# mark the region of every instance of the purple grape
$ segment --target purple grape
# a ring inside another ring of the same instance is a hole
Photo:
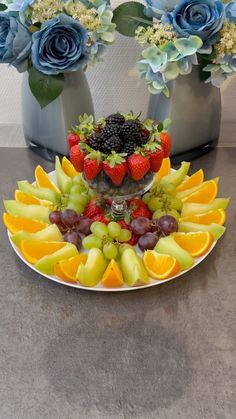
[[[131,221],[131,226],[133,233],[137,234],[138,235],[143,235],[146,233],[151,231],[151,220],[147,219],[149,218],[141,217],[139,217]]]
[[[61,213],[61,219],[63,224],[68,227],[73,227],[77,222],[79,217],[77,213],[73,210],[72,209],[68,209]]]
[[[142,251],[147,250],[153,250],[157,243],[159,239],[159,236],[154,233],[148,232],[147,233],[141,236],[138,241],[138,245],[139,247]]]
[[[85,235],[91,234],[90,233],[90,227],[93,222],[91,219],[85,216],[80,216],[82,217],[79,217],[75,227],[75,231],[83,233]]]
[[[73,231],[68,231],[68,232],[64,234],[64,241],[67,242],[74,244],[77,248],[79,251],[82,245],[82,241],[80,236],[77,232]]]
[[[164,235],[169,235],[174,232],[178,231],[178,224],[177,220],[173,217],[169,215],[166,215],[159,218],[157,224],[159,228]]]
[[[49,215],[49,219],[51,223],[58,225],[61,225],[62,222],[61,217],[61,212],[59,211],[52,211]]]

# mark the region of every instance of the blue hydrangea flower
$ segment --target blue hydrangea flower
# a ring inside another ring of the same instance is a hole
[[[70,17],[64,14],[59,15],[59,16],[44,23],[39,31],[35,32],[32,37],[33,42],[32,49],[32,63],[35,68],[45,74],[51,75],[78,70],[86,65],[88,61],[88,54],[86,48],[86,43],[88,36],[86,29],[77,21]]]
[[[228,4],[226,6],[226,17],[231,21],[236,22],[236,1],[234,1],[236,0],[232,1]]]
[[[7,5],[5,6],[9,6],[8,7],[7,11],[19,12],[23,12],[36,0],[2,0],[1,3]]]
[[[182,0],[178,6],[170,13],[163,16],[163,21],[172,24],[175,30],[180,36],[185,37],[191,35],[196,35],[202,39],[204,44],[203,46],[207,48],[215,43],[217,39],[217,34],[220,30],[222,28],[225,16],[225,9],[223,3],[217,0]]]
[[[10,16],[6,13],[0,13],[0,62],[10,64],[17,68],[18,72],[23,72],[27,70],[27,61],[29,56],[31,52],[31,46],[32,42],[31,33],[15,18]]]
[[[168,12],[172,11],[179,2],[178,0],[145,0],[145,2],[147,5],[147,7],[145,9],[145,14],[149,17],[155,17],[160,18],[161,15]]]

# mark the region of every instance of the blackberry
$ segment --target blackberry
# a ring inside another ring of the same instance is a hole
[[[122,124],[126,121],[125,120],[124,116],[119,113],[115,113],[117,114],[112,114],[107,117],[106,119],[106,123],[110,125],[111,124]]]
[[[136,143],[136,142],[139,138],[139,127],[136,120],[128,120],[121,126],[120,133],[124,140],[132,141]]]
[[[148,136],[143,132],[141,132],[140,131],[139,136],[136,141],[136,144],[140,146],[144,145],[146,144],[148,140]]]
[[[126,142],[123,146],[122,149],[122,153],[127,153],[127,157],[128,157],[133,154],[133,151],[134,153],[136,147],[137,147],[136,143],[132,141],[128,141],[130,142]]]
[[[115,136],[119,134],[120,128],[119,126],[113,124],[109,124],[109,125],[104,126],[102,130],[102,137],[105,139],[110,138],[110,137],[115,135]]]
[[[113,135],[113,136],[104,139],[101,145],[101,151],[105,154],[111,154],[112,151],[119,152],[122,146],[122,140],[117,135]]]
[[[88,139],[87,143],[91,148],[95,150],[99,150],[100,149],[101,141],[101,135],[98,133],[95,132],[89,136]]]

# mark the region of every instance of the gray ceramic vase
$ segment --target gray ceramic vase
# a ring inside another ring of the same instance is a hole
[[[197,150],[211,147],[216,145],[218,141],[220,132],[221,112],[221,98],[220,89],[216,88],[210,83],[201,82],[199,78],[199,66],[194,66],[191,74],[184,76],[180,76],[175,80],[169,83],[170,96],[167,99],[163,94],[157,95],[151,95],[148,110],[148,116],[158,121],[160,121],[168,117],[173,121],[169,130],[173,142],[171,155],[174,156],[179,154],[183,154],[192,150]]]
[[[78,115],[85,113],[94,115],[93,103],[88,83],[85,75],[83,71],[78,71],[65,74],[65,85],[62,93],[58,98],[42,109],[32,94],[28,84],[28,73],[24,73],[22,85],[22,110],[23,128],[26,141],[29,147],[33,148],[46,158],[53,159],[56,154],[68,155],[67,136],[68,130],[74,125],[78,124]]]

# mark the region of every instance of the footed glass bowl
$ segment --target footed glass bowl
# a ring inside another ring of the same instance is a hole
[[[103,170],[95,179],[91,181],[87,181],[91,189],[95,191],[97,195],[103,198],[108,199],[112,199],[111,210],[114,219],[123,219],[127,211],[127,205],[126,200],[135,196],[142,195],[150,189],[154,182],[155,176],[156,174],[150,171],[139,181],[135,181],[127,174],[124,179],[121,185],[116,186],[106,174]]]

